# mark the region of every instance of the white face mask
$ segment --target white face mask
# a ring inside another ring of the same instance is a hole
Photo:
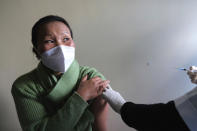
[[[41,60],[44,65],[49,68],[53,70],[54,71],[63,73],[66,72],[74,60],[75,56],[75,48],[73,47],[61,45],[59,46],[57,46],[41,54]]]

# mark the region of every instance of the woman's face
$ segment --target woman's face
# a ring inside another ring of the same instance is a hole
[[[38,45],[37,50],[39,54],[41,54],[46,51],[50,49],[60,45],[64,45],[68,46],[75,47],[75,45],[71,37],[70,31],[68,27],[63,23],[58,21],[54,21],[56,22],[50,22],[46,24],[45,24],[41,27],[40,28],[38,34]]]

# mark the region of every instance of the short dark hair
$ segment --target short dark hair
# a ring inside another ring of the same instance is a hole
[[[34,25],[32,28],[31,40],[33,45],[33,50],[32,48],[33,53],[35,53],[37,58],[40,59],[40,57],[36,50],[38,45],[37,46],[38,38],[38,32],[40,28],[40,26],[41,26],[48,23],[58,21],[64,23],[68,28],[70,31],[72,39],[73,37],[72,28],[71,30],[70,26],[67,21],[63,18],[59,16],[53,15],[49,15],[44,17],[43,17],[38,20]]]

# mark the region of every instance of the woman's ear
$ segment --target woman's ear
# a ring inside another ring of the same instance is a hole
[[[38,50],[38,48],[37,50],[34,46],[32,49],[33,52],[36,56],[38,60],[40,60],[41,56]]]

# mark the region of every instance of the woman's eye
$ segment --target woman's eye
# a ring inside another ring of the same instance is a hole
[[[68,38],[65,38],[63,39],[65,43],[67,41],[70,39]]]
[[[45,40],[44,43],[54,43],[54,40]]]

